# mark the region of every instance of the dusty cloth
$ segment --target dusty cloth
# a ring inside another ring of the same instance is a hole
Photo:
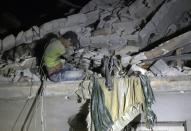
[[[66,51],[65,47],[63,45],[60,40],[56,39],[52,39],[54,40],[51,40],[44,53],[44,63],[48,70],[50,70],[50,69],[58,67],[58,68],[62,67],[59,65],[62,65],[61,61],[59,57],[65,53]]]
[[[142,112],[142,107],[145,106],[145,100],[140,79],[137,77],[127,77],[123,78],[113,78],[112,83],[113,81],[113,89],[112,91],[108,91],[105,84],[105,80],[103,79],[98,79],[97,81],[97,85],[93,87],[92,94],[92,110],[91,108],[92,120],[96,131],[105,131],[109,129],[113,131],[119,131],[121,130],[127,125],[137,116]],[[106,119],[101,117],[105,117],[107,114],[109,119],[111,116],[111,120]],[[105,107],[105,113],[104,115],[103,107]],[[99,124],[95,123],[99,121]],[[109,116],[108,114],[109,111]]]
[[[134,76],[128,77],[120,77],[112,78],[113,88],[110,92],[105,83],[105,79],[101,78],[95,79],[91,81],[87,81],[82,83],[80,89],[75,92],[82,100],[91,99],[91,107],[89,110],[88,127],[88,131],[103,131],[107,130],[112,131],[119,131],[123,129],[127,125],[136,117],[140,114],[143,114],[145,119],[146,125],[148,128],[152,128],[153,125],[156,120],[156,116],[152,110],[151,106],[154,102],[154,96],[151,86],[150,88],[150,83],[149,79],[145,76],[139,74],[139,77]]]

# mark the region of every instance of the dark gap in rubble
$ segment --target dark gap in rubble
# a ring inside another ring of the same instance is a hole
[[[124,3],[125,6],[129,6],[137,0],[125,0]]]

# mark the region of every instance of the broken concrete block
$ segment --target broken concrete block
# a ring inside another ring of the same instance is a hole
[[[91,42],[91,46],[94,46],[98,48],[106,48],[113,49],[117,49],[127,44],[127,40],[126,39],[121,37],[117,34],[110,34],[112,35],[110,35],[102,36],[104,35],[94,36],[90,38]]]
[[[151,72],[155,74],[157,76],[172,76],[185,75],[185,74],[177,69],[176,68],[170,67],[162,60],[159,60],[153,64],[150,68]]]
[[[6,37],[5,37],[2,42],[3,47],[3,51],[9,50],[10,49],[15,46],[16,46],[15,42],[15,38],[14,35],[10,35]]]
[[[28,28],[28,30],[24,32],[24,36],[25,36],[26,43],[31,43],[33,40],[33,32],[31,27],[29,30]]]
[[[170,69],[168,65],[162,60],[159,60],[153,64],[150,68],[150,69],[155,75],[159,74],[158,75],[166,74]]]
[[[33,35],[33,40],[36,40],[40,39],[40,28],[39,30],[38,26],[34,26],[32,27]]]
[[[40,26],[40,36],[41,38],[45,35],[51,32],[59,32],[60,30],[61,29],[65,27],[66,19],[64,18],[60,18],[62,19],[57,19],[46,23]]]
[[[175,0],[170,0],[172,1],[165,2],[161,7],[155,14],[153,17],[147,24],[140,32],[140,34],[143,40],[141,44],[142,45],[144,45],[143,48],[148,44],[148,41],[150,41],[150,43],[154,42],[159,39],[165,37],[171,33],[168,33],[168,28],[169,26],[174,24],[175,26],[181,17],[182,13],[190,9],[191,1],[189,0],[181,0],[183,1]],[[150,36],[152,33],[154,36],[151,40]],[[177,28],[177,30],[180,30],[180,28]]]
[[[147,59],[147,58],[144,53],[145,52],[142,52],[132,57],[131,64],[137,64],[141,62],[141,60],[143,60]]]
[[[40,77],[36,76],[36,75],[31,73],[30,69],[26,69],[22,70],[18,70],[16,71],[16,75],[13,80],[15,81],[13,82],[27,82],[40,81]]]
[[[93,32],[92,33],[93,36],[104,35],[111,35],[112,33],[112,32],[111,28],[105,28],[101,29],[98,29]]]
[[[16,45],[18,45],[24,43],[25,43],[25,39],[24,32],[22,31],[20,32],[19,32],[16,38]]]
[[[125,55],[121,56],[121,63],[123,67],[127,67],[130,63],[130,61],[132,58],[132,57],[128,55]]]
[[[59,30],[59,32],[61,35],[68,31],[72,31],[76,32],[81,29],[81,26],[75,25],[77,26],[72,26],[66,27],[62,29]]]
[[[135,18],[140,19],[144,19],[158,7],[164,0],[156,0],[158,1],[154,0],[146,0],[144,1],[136,1],[130,6],[129,7],[129,11],[132,17],[133,16]]]
[[[87,18],[85,14],[80,13],[78,14],[72,15],[67,17],[67,19],[65,25],[66,27],[71,26],[81,25],[85,25],[86,21],[87,23]]]
[[[94,2],[92,2],[96,0],[91,0],[93,1],[89,1],[80,11],[80,13],[87,13],[87,12],[96,10],[96,8],[97,4]]]
[[[135,28],[136,26],[135,22],[115,22],[117,23],[113,23],[112,28],[113,26],[113,30],[116,32],[119,31],[126,33],[124,34],[131,34],[132,33],[137,29]]]
[[[48,33],[52,32],[53,28],[52,27],[52,23],[50,22],[46,22],[48,23],[44,23],[44,24],[40,26],[40,36],[41,38]]]
[[[101,12],[100,16],[101,14],[100,19],[100,21],[97,27],[97,28],[101,28],[99,29],[104,28],[105,23],[110,20],[112,16],[111,17],[112,13],[113,12],[104,11],[106,12]]]
[[[99,19],[99,15],[100,11],[98,10],[94,10],[96,11],[92,11],[85,14],[87,19],[86,23],[85,24],[85,25],[89,25],[95,22]]]
[[[60,29],[65,28],[66,19],[64,18],[60,18],[62,19],[58,19],[51,21],[52,27],[52,32],[58,32]]]
[[[138,43],[142,40],[141,39],[139,35],[140,34],[128,35],[127,35],[123,33],[121,37],[125,37],[128,41],[132,41]]]

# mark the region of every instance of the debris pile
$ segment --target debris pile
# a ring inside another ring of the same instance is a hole
[[[75,31],[78,35],[81,46],[81,50],[77,51],[74,57],[71,59],[77,66],[85,68],[87,70],[93,70],[102,66],[102,59],[106,56],[110,56],[114,53],[117,59],[121,60],[121,65],[126,69],[130,67],[129,74],[132,71],[138,71],[151,76],[157,76],[188,75],[189,69],[189,61],[191,58],[189,53],[191,52],[190,44],[191,32],[180,32],[189,26],[190,26],[191,16],[191,0],[156,0],[111,0],[92,0],[81,9],[79,13],[63,18],[50,21],[39,26],[33,26],[26,31],[21,31],[15,36],[11,34],[0,41],[1,58],[0,67],[1,77],[9,77],[10,75],[16,77],[16,71],[19,70],[33,69],[37,70],[42,67],[37,67],[33,61],[38,57],[34,55],[36,45],[45,44],[42,40],[49,32],[53,33],[57,35],[61,35],[70,30]],[[5,79],[2,78],[1,81]]]

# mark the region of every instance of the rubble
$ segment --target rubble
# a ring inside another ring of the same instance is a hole
[[[157,47],[156,47],[153,49],[148,51],[142,52],[141,53],[134,56],[133,61],[138,61],[147,59],[151,59],[159,57],[164,55],[181,47],[183,47],[190,44],[190,41],[191,31],[189,31],[185,33],[176,37],[161,44]]]
[[[14,35],[10,35],[6,37],[2,40],[2,49],[4,49],[0,51],[11,49],[13,46],[14,45],[15,47],[16,42],[15,44],[15,39]]]
[[[187,0],[181,0],[183,1],[176,0],[172,0],[170,1],[166,1],[155,14],[152,18],[140,32],[140,36],[142,37],[142,46],[143,48],[147,45],[149,44],[148,41],[151,43],[173,33],[175,31],[168,30],[168,27],[174,24],[175,25],[176,25],[177,30],[179,30],[183,28],[177,25],[179,25],[179,23],[178,23],[181,17],[184,12],[190,10],[190,7],[191,1]],[[186,22],[184,26],[189,25],[189,22]],[[151,37],[152,35],[152,39]],[[149,40],[150,38],[150,42]]]
[[[16,73],[15,77],[13,79],[14,82],[27,82],[40,81],[40,78],[34,74],[33,75],[29,69],[24,69],[26,70],[17,70]]]
[[[153,46],[152,50],[142,50],[149,45],[178,31],[188,26],[191,20],[190,13],[191,15],[191,2],[188,0],[181,0],[183,1],[175,0],[168,1],[162,0],[147,0],[141,1],[137,0],[133,1],[105,0],[92,0],[81,9],[79,13],[62,18],[53,20],[39,26],[33,26],[25,31],[20,31],[16,36],[12,35],[9,35],[2,40],[0,40],[1,50],[1,54],[11,49],[15,50],[14,46],[24,46],[26,43],[32,45],[33,42],[42,38],[48,33],[53,33],[57,35],[61,35],[68,31],[73,31],[77,33],[80,41],[81,48],[85,49],[77,55],[74,61],[80,64],[86,68],[101,66],[101,60],[104,55],[110,56],[111,51],[115,51],[115,55],[119,55],[121,58],[121,63],[123,67],[132,66],[132,70],[135,71],[143,67],[139,64],[148,63],[145,61],[150,61],[151,68],[141,72],[148,74],[150,70],[156,75],[158,73],[161,75],[183,75],[178,69],[169,67],[165,62],[158,61],[153,65],[153,61],[161,59],[174,61],[178,59],[185,60],[190,60],[189,54],[183,54],[186,53],[190,53],[190,40],[191,32],[189,31],[185,33],[170,39],[169,38],[158,46]],[[23,57],[18,54],[19,59],[15,62],[20,62],[19,65],[25,69],[34,63],[33,58],[27,57]],[[178,56],[165,56],[166,55],[180,48],[184,48]],[[14,67],[19,71],[18,63],[11,62],[8,68]],[[1,62],[0,67],[7,66],[5,62]],[[159,70],[164,71],[163,68],[166,69],[166,72],[156,71]],[[169,74],[166,73],[168,69]]]
[[[25,40],[24,31],[21,31],[17,34],[16,39],[16,45],[18,45],[22,43],[25,43]]]
[[[184,73],[175,68],[171,67],[169,67],[163,60],[159,60],[155,62],[150,68],[151,71],[157,76],[171,76],[186,75]]]

